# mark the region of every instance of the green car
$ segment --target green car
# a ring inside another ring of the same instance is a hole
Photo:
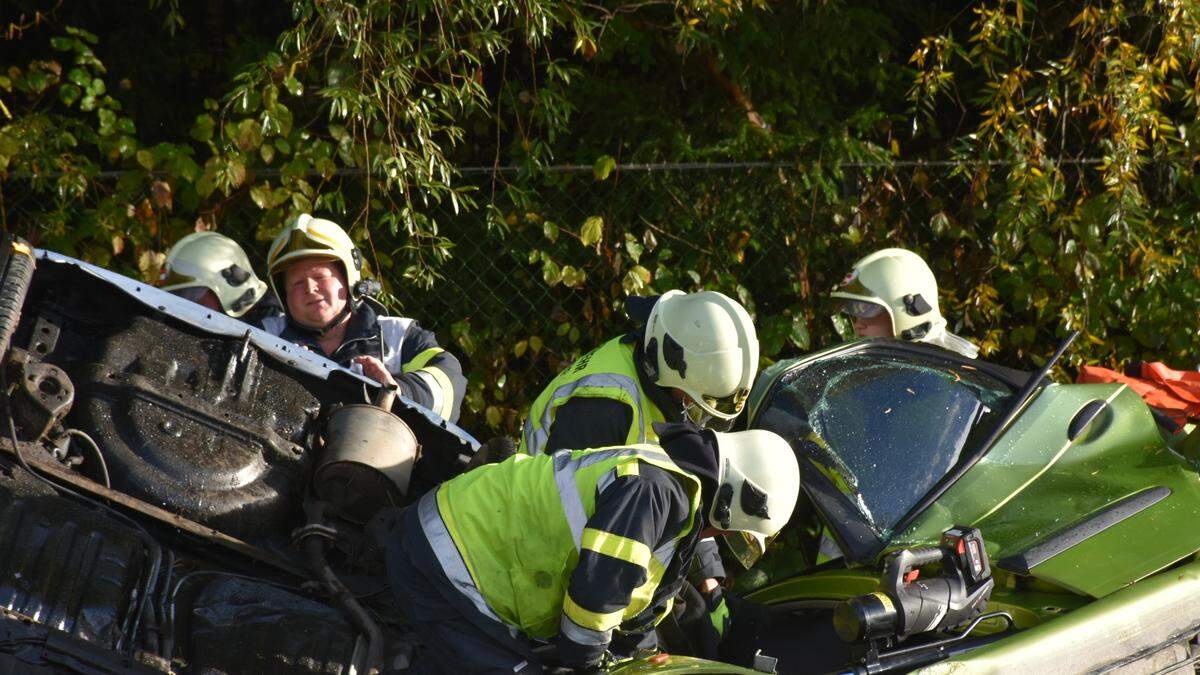
[[[748,598],[772,607],[773,622],[762,651],[778,659],[778,672],[905,671],[923,667],[932,672],[1034,671],[1039,672],[1159,672],[1192,667],[1195,637],[1200,630],[1200,510],[1200,476],[1187,448],[1195,438],[1169,437],[1143,399],[1123,384],[1053,384],[1041,373],[1030,375],[919,344],[884,339],[858,341],[773,365],[760,378],[750,398],[746,424],[783,434],[798,453],[805,495],[787,527],[760,562],[737,580]],[[963,585],[946,533],[982,534],[982,565],[991,572]],[[946,590],[945,578],[959,584],[959,597]]]

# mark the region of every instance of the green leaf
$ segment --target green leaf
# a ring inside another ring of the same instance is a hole
[[[562,271],[557,263],[547,257],[543,262],[543,278],[546,284],[552,286],[558,283],[562,278]]]
[[[85,88],[87,88],[91,82],[92,79],[89,73],[83,68],[77,67],[71,69],[68,73],[68,79],[75,84]]]
[[[606,179],[616,167],[616,162],[614,158],[608,155],[603,155],[595,161],[593,168],[594,177],[598,180],[602,181]]]
[[[587,277],[587,273],[583,270],[567,265],[562,268],[562,282],[564,286],[571,287],[581,286]]]
[[[153,153],[151,151],[143,149],[138,151],[135,156],[138,164],[148,171],[153,170],[155,162]]]
[[[563,322],[557,327],[556,331],[556,335],[559,337],[565,336],[570,330],[572,326],[569,322]]]
[[[238,113],[247,114],[254,112],[261,106],[261,96],[258,92],[246,89],[235,100],[235,108]]]
[[[601,242],[603,235],[603,228],[604,222],[602,217],[598,216],[592,216],[586,219],[581,229],[580,237],[581,243],[585,246],[591,246]]]
[[[293,76],[288,76],[283,80],[283,84],[288,93],[297,98],[303,94],[303,87],[300,81]]]
[[[264,163],[269,165],[273,160],[275,153],[275,149],[273,145],[264,144],[259,148],[260,156]]]
[[[190,137],[195,140],[202,143],[208,142],[212,139],[215,122],[211,115],[205,114],[201,114],[196,116],[190,131]]]
[[[487,424],[491,427],[498,428],[502,420],[502,412],[497,406],[489,405],[486,409],[485,416]]]
[[[626,249],[634,263],[638,263],[643,252],[643,245],[631,234],[627,232],[624,234],[625,240],[624,244]]]
[[[514,345],[513,350],[513,355],[518,358],[522,357],[526,351],[529,345],[527,340],[522,340]]]
[[[658,242],[652,230],[648,228],[644,232],[642,240],[646,250],[653,251],[657,246]]]
[[[806,318],[802,315],[795,315],[792,320],[791,332],[789,338],[796,347],[801,350],[808,350],[811,345],[811,337],[809,332]]]
[[[539,353],[543,345],[542,339],[538,336],[531,336],[528,340],[529,347],[535,354]]]
[[[553,243],[557,241],[559,233],[559,227],[551,221],[545,221],[543,224],[543,233],[546,239]]]
[[[639,264],[627,271],[622,281],[622,286],[626,293],[630,295],[636,295],[647,287],[651,283],[652,276],[649,270]]]
[[[273,197],[269,184],[259,184],[251,188],[250,193],[251,198],[255,205],[262,209],[267,209],[272,207]]]
[[[61,86],[58,91],[59,98],[62,103],[67,106],[71,106],[78,100],[82,93],[81,87],[68,83]]]
[[[101,109],[97,111],[99,123],[98,132],[101,136],[107,136],[113,133],[117,118],[116,113],[108,109]]]
[[[238,148],[243,151],[249,151],[259,146],[262,141],[262,136],[259,124],[253,119],[248,118],[243,120],[236,126],[236,131],[235,142]]]

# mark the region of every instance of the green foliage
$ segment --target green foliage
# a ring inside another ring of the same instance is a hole
[[[817,348],[838,340],[826,295],[855,258],[881,246],[908,246],[928,257],[943,286],[942,306],[956,331],[980,341],[985,357],[1019,366],[1037,365],[1069,328],[1085,331],[1071,362],[1159,358],[1184,367],[1200,361],[1195,306],[1200,293],[1200,181],[1194,167],[1200,64],[1200,17],[1192,3],[1129,0],[1048,5],[1021,0],[990,0],[941,8],[929,3],[673,2],[292,0],[285,16],[225,25],[226,34],[210,35],[205,3],[147,0],[143,11],[121,9],[140,41],[178,57],[179,71],[204,73],[178,92],[156,80],[158,60],[130,58],[113,25],[91,31],[99,19],[82,8],[19,0],[21,14],[39,18],[3,33],[0,72],[0,224],[47,246],[152,280],[170,243],[193,229],[218,228],[243,240],[254,259],[281,225],[300,211],[318,211],[352,228],[393,305],[435,328],[467,361],[470,385],[465,423],[476,430],[514,432],[529,401],[556,370],[601,340],[632,327],[624,317],[624,299],[674,288],[720,290],[741,299],[754,312],[766,360]],[[767,162],[753,170],[636,173],[633,164],[663,162]],[[227,47],[212,64],[209,47],[185,49],[200,34]],[[459,176],[460,166],[509,166],[516,170]]]

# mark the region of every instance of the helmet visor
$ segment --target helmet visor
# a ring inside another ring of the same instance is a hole
[[[749,532],[739,531],[729,531],[721,535],[735,559],[746,569],[750,569],[762,557],[765,552],[762,540]]]
[[[867,319],[878,317],[886,311],[882,305],[871,302],[859,300],[848,300],[843,303],[841,312],[853,317]]]
[[[178,272],[168,266],[163,269],[159,279],[159,287],[169,290],[180,287],[202,285],[200,281],[195,277]]]
[[[275,260],[287,254],[300,251],[311,251],[315,253],[326,250],[330,256],[336,257],[337,251],[334,242],[306,229],[297,229],[292,231],[286,243],[279,247],[275,253]]]
[[[704,402],[710,407],[719,413],[726,415],[736,415],[740,413],[745,404],[750,392],[749,388],[739,388],[732,394],[728,396],[720,398],[707,395],[703,396]]]

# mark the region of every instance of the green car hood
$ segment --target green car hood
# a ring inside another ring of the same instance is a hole
[[[1078,593],[1099,598],[1149,575],[1200,550],[1200,532],[1194,525],[1200,516],[1200,479],[1191,464],[1168,448],[1143,400],[1123,384],[1053,385],[1042,386],[984,456],[903,532],[889,534],[887,549],[938,544],[942,532],[957,524],[981,528],[994,566],[1049,582]],[[769,401],[775,384],[786,374],[820,360],[864,347],[861,340],[797,359],[778,362],[764,371],[751,394],[747,411],[751,427]],[[884,341],[894,350],[896,341]]]

